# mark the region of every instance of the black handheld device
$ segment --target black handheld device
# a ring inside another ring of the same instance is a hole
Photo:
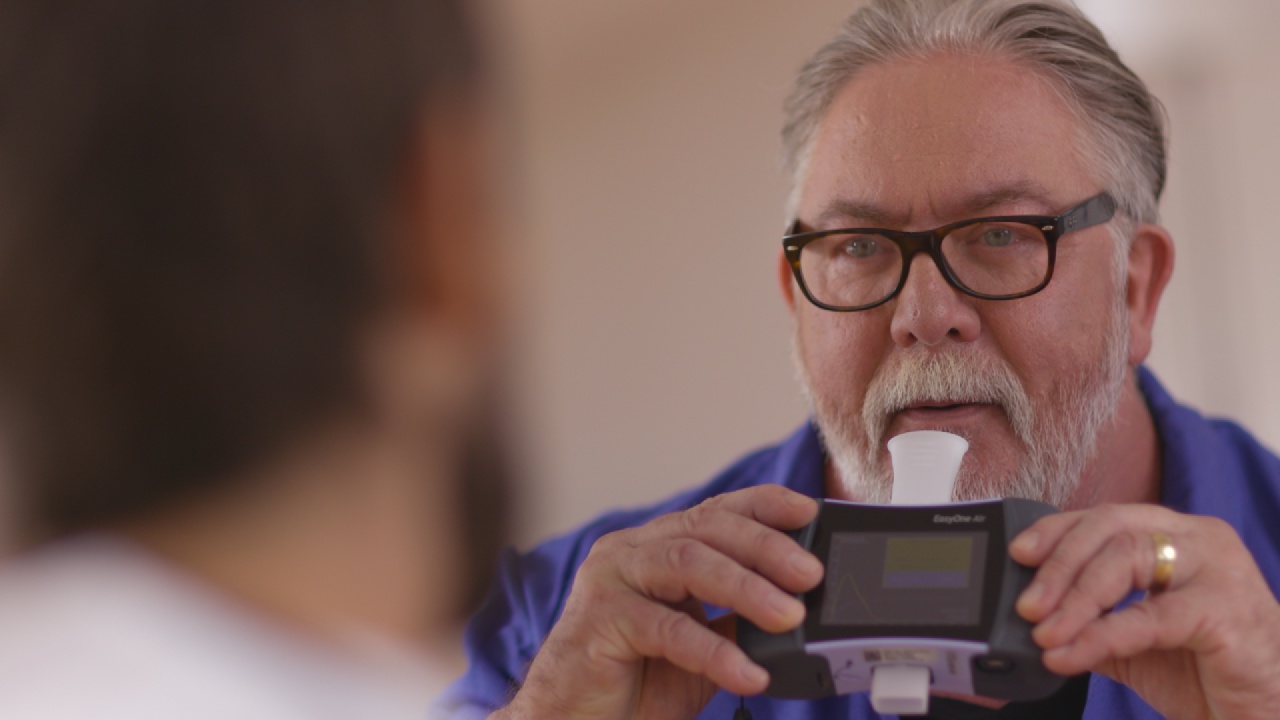
[[[771,682],[765,694],[780,698],[812,698],[871,690],[876,672],[909,668],[927,677],[928,689],[1017,701],[1047,698],[1066,681],[1043,667],[1040,650],[1031,639],[1031,625],[1017,615],[1013,605],[1035,572],[1012,561],[1006,549],[1013,538],[1037,519],[1058,510],[1047,504],[1019,499],[928,506],[872,505],[823,500],[816,520],[792,535],[823,562],[826,572],[821,585],[800,596],[808,611],[804,623],[791,633],[772,634],[739,617],[737,641],[750,658],[770,672]]]

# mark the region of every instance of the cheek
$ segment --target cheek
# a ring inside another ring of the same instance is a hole
[[[804,365],[813,393],[843,406],[860,408],[866,388],[878,367],[890,342],[888,316],[875,310],[859,313],[833,313],[810,306],[797,307],[796,317],[800,360]]]
[[[1091,283],[1081,292],[1079,286],[1072,288],[1065,283],[1062,288],[1073,292],[1048,293],[1048,290],[1030,298],[1006,303],[992,303],[985,314],[985,328],[1034,399],[1052,396],[1055,387],[1095,370],[1103,358],[1104,330],[1111,321],[1109,295],[1113,291],[1103,283]]]

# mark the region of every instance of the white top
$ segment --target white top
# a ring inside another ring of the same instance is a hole
[[[423,660],[366,637],[341,651],[270,622],[137,547],[120,540],[94,537],[70,540],[10,562],[0,573],[0,718],[7,720],[165,720],[424,719],[431,700],[450,678]]]

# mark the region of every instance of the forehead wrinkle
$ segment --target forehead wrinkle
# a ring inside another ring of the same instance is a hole
[[[870,226],[876,226],[888,228],[904,224],[908,216],[892,213],[875,203],[847,198],[834,198],[825,207],[816,220],[818,226],[823,227],[833,224],[852,223]]]
[[[1005,208],[1014,207],[1024,210],[1035,210],[1039,212],[1050,212],[1056,207],[1056,203],[1048,189],[1040,183],[1030,178],[1023,178],[965,196],[955,209],[956,212],[965,214],[984,213]]]
[[[1046,187],[1028,177],[970,193],[945,204],[945,211],[936,214],[947,222],[966,219],[985,214],[1053,214],[1057,205]],[[827,203],[815,220],[815,228],[860,227],[902,228],[911,224],[911,212],[894,212],[877,202],[837,196]]]

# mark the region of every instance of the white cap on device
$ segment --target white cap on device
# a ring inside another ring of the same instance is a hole
[[[928,710],[931,675],[928,667],[904,665],[885,665],[874,668],[870,696],[871,704],[876,712],[882,714],[911,715],[926,715]]]

